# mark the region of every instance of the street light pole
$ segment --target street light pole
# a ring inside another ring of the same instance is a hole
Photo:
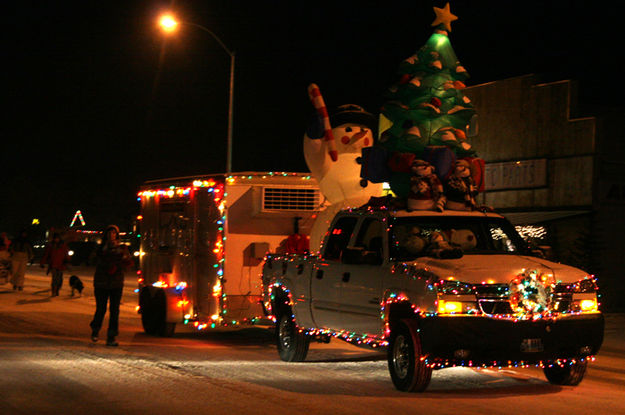
[[[232,153],[233,139],[232,135],[233,127],[233,102],[234,80],[235,54],[233,51],[230,55],[230,68],[229,91],[229,100],[228,115],[227,150],[227,155],[226,172],[229,176],[232,171]]]
[[[230,57],[229,95],[228,114],[227,144],[226,165],[226,174],[230,175],[232,171],[232,154],[233,132],[233,109],[234,87],[235,59],[235,52],[229,49],[214,32],[202,25],[195,23],[182,21],[178,22],[172,16],[163,16],[160,21],[161,27],[167,32],[174,31],[178,23],[195,27],[206,32],[214,38],[222,48]]]

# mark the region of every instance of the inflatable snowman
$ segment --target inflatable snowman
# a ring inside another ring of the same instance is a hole
[[[313,83],[309,88],[309,94],[319,117],[311,124],[304,137],[304,156],[309,169],[318,182],[322,194],[330,205],[319,214],[312,227],[310,238],[310,250],[313,254],[318,251],[332,219],[339,210],[352,207],[359,207],[367,203],[372,196],[378,197],[382,195],[382,184],[366,182],[366,186],[362,186],[360,174],[361,166],[357,160],[361,155],[361,149],[374,145],[373,130],[376,124],[376,118],[358,105],[341,105],[329,114],[318,89]]]

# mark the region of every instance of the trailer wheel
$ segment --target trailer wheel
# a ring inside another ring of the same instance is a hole
[[[152,309],[153,315],[155,321],[156,329],[156,334],[162,337],[172,337],[175,331],[175,323],[168,323],[166,319],[167,319],[167,301],[165,292],[160,289],[156,291],[153,300],[153,305]]]
[[[159,335],[162,337],[171,337],[174,335],[175,331],[176,323],[166,322],[164,322],[161,326],[160,330],[159,331]]]
[[[424,357],[421,350],[421,340],[416,327],[416,322],[405,319],[397,322],[391,331],[388,349],[388,364],[389,370],[393,383],[398,390],[408,392],[421,392],[425,390],[429,384],[431,379],[432,369],[426,365]]]
[[[278,352],[281,359],[288,362],[300,362],[305,360],[309,348],[310,340],[304,333],[299,331],[289,309],[289,312],[282,313],[277,321],[276,334]]]
[[[150,293],[148,289],[142,289],[140,296],[140,301],[139,301],[141,313],[141,320],[143,328],[145,333],[151,335],[157,335],[158,328],[154,316],[152,300]]]
[[[175,331],[175,323],[170,323],[166,321],[166,315],[167,311],[166,306],[166,297],[163,290],[157,290],[152,298],[148,289],[144,289],[141,293],[140,301],[141,309],[141,318],[143,327],[146,334],[152,335],[156,335],[164,337],[172,337]]]
[[[552,367],[544,366],[543,371],[549,383],[557,385],[565,385],[574,386],[579,384],[582,380],[585,374],[587,366],[587,361],[585,360],[582,362],[578,361],[570,365],[561,366],[554,364]]]

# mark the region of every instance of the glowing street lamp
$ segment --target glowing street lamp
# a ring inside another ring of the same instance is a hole
[[[159,24],[162,30],[166,33],[171,33],[177,30],[178,24],[192,26],[206,32],[213,37],[230,57],[229,97],[227,141],[227,152],[226,173],[230,174],[232,170],[232,140],[233,118],[233,98],[234,80],[235,58],[235,52],[228,49],[218,36],[217,36],[209,29],[201,25],[194,23],[176,20],[174,16],[170,14],[165,14],[159,20]]]
[[[172,32],[176,30],[178,25],[178,23],[173,16],[169,15],[162,15],[159,21],[159,24],[164,32]]]

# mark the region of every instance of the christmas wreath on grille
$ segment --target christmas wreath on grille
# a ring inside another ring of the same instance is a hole
[[[523,270],[510,284],[509,290],[510,294],[510,302],[514,313],[522,317],[529,317],[549,311],[549,304],[551,297],[551,292],[550,275],[544,274],[539,274],[537,270]]]

